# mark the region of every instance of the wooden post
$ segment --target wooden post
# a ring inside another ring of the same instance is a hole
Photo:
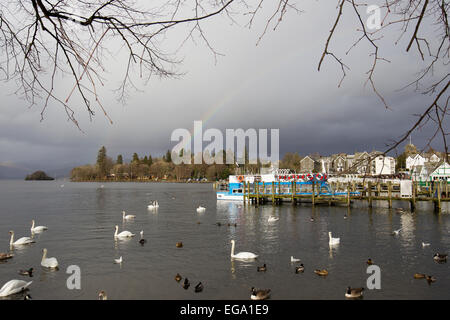
[[[410,208],[412,212],[415,211],[416,203],[417,184],[417,182],[415,181],[413,181],[412,194],[411,204],[411,208]]]
[[[291,185],[291,199],[293,205],[294,203],[294,183],[292,180]]]
[[[370,180],[368,183],[368,204],[369,208],[372,208],[372,184]]]
[[[258,207],[259,203],[259,182],[255,181],[256,189],[256,204]]]
[[[243,187],[243,194],[244,206],[246,206],[246,183],[244,180]]]
[[[274,181],[272,181],[272,204],[276,203],[275,202],[275,192]]]
[[[348,182],[347,185],[347,207],[350,207],[350,182]]]
[[[444,181],[445,185],[445,197],[448,198],[449,197],[448,192],[448,184],[449,184],[447,180]]]
[[[315,203],[315,182],[313,179],[312,184],[312,204],[314,207]]]
[[[388,208],[392,208],[392,182],[390,181],[388,181],[388,199],[389,197],[388,204]]]
[[[439,181],[439,183],[437,185],[437,211],[441,212],[441,181]]]

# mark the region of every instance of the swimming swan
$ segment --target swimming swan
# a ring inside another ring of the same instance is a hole
[[[126,213],[127,212],[123,211],[122,210],[123,220],[128,220],[133,219],[137,216],[133,215],[126,215]]]
[[[327,233],[329,234],[329,245],[336,245],[340,243],[340,238],[334,238],[333,239],[332,234],[331,232]]]
[[[31,233],[39,233],[48,229],[46,226],[36,226],[35,228],[35,220],[32,220]]]
[[[47,258],[47,249],[45,248],[41,251],[43,251],[43,254],[41,262],[41,266],[48,268],[54,269],[58,268],[58,263],[57,259],[53,257],[49,258]]]
[[[4,297],[23,291],[31,285],[32,281],[28,282],[21,280],[9,280],[0,290],[0,297]]]
[[[247,260],[245,259],[255,259],[259,256],[255,254],[250,252],[241,252],[237,254],[234,254],[235,246],[235,240],[231,240],[232,247],[231,250],[231,258]]]
[[[206,208],[201,206],[199,206],[196,210],[198,213],[205,212]]]
[[[114,259],[114,260],[116,264],[121,264],[123,260],[121,255],[119,259]]]
[[[279,218],[278,217],[274,217],[272,216],[268,218],[268,222],[274,222],[279,220]]]
[[[122,231],[122,232],[118,234],[118,227],[116,224],[115,229],[114,238],[126,238],[135,236],[135,234],[130,233],[132,232],[126,231]]]
[[[10,245],[12,246],[21,245],[25,245],[30,244],[35,242],[34,240],[29,237],[23,237],[19,239],[14,242],[14,231],[10,231],[9,233],[11,234]]]
[[[155,209],[159,207],[158,201],[154,200],[156,201],[152,201],[150,205],[148,205],[148,209]]]
[[[294,258],[292,255],[291,257],[291,262],[300,262],[300,259]]]

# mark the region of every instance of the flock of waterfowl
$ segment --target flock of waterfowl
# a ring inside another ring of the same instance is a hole
[[[32,219],[31,233],[31,237],[22,237],[14,241],[14,232],[10,230],[10,247],[12,251],[15,247],[28,245],[35,243],[34,234],[46,231],[48,228],[44,226],[35,226],[35,221]],[[14,279],[9,281],[0,288],[0,298],[24,291],[31,285],[32,281],[28,281]],[[257,259],[260,256],[251,252],[243,252],[235,253],[236,240],[231,240],[231,249],[230,258],[238,260],[249,261]],[[42,267],[54,270],[59,268],[57,259],[53,257],[47,259],[47,249],[44,247],[41,263]],[[251,291],[250,299],[255,300],[264,300],[270,297],[271,289],[257,289],[252,286]],[[350,299],[361,298],[363,294],[364,288],[353,288],[349,286],[345,291],[345,297]],[[125,230],[119,233],[119,226],[115,225],[114,240],[134,237],[135,233]],[[301,263],[295,267],[295,274],[304,273],[305,267],[301,260],[291,255],[290,260],[291,263]],[[415,273],[413,279],[426,279],[429,285],[437,280],[434,276],[421,273]],[[439,263],[445,263],[447,260],[447,254],[435,253],[433,259]],[[340,238],[333,237],[331,232],[328,232],[329,240],[329,246],[332,247],[340,244]],[[19,270],[18,274],[29,277],[33,277],[33,267],[27,269]],[[15,254],[9,253],[0,253],[0,261],[6,261],[13,258]],[[327,269],[315,269],[314,273],[325,278],[329,273]],[[133,220],[137,216],[133,215],[127,215],[125,211],[122,211],[122,217],[123,221]],[[157,201],[153,201],[146,207],[150,210],[154,210],[160,207]],[[204,287],[201,281],[193,288],[196,293],[203,291]],[[265,262],[262,266],[257,266],[257,272],[266,272],[268,268]],[[189,278],[185,278],[182,286],[186,291],[190,286]],[[107,295],[103,289],[98,296],[99,300],[107,300]],[[143,231],[141,231],[139,243],[143,245],[148,241],[143,238]],[[206,211],[205,207],[200,206],[196,210],[199,214]],[[267,222],[276,222],[280,218],[271,216]],[[180,282],[183,278],[178,272],[175,277],[176,282]],[[398,236],[402,229],[401,228],[392,232],[392,236]],[[115,263],[120,264],[124,261],[121,255],[118,259],[114,259]],[[183,243],[177,241],[176,248],[183,248]],[[375,264],[370,257],[366,262],[367,265]],[[430,243],[422,242],[422,247],[430,246]],[[228,223],[229,228],[231,226],[237,227],[237,223]],[[30,295],[26,295],[23,299],[31,299]],[[223,223],[217,222],[218,227]],[[310,221],[315,222],[312,216]]]
[[[23,246],[30,245],[36,242],[34,239],[34,235],[42,232],[49,229],[45,226],[35,226],[35,220],[32,220],[32,225],[30,229],[31,233],[31,237],[22,237],[14,241],[14,231],[8,231],[11,236],[10,241],[10,251],[13,251],[15,248]],[[26,282],[28,281],[13,279],[3,285],[0,289],[0,297],[4,297],[12,295],[26,290],[32,283],[32,281]],[[42,251],[43,255],[41,261],[41,266],[48,269],[57,270],[59,265],[57,259],[53,257],[47,259],[47,250],[45,247]],[[28,268],[30,269],[19,270],[18,273],[23,276],[32,277],[34,268]],[[14,257],[14,253],[0,253],[0,261],[5,261]],[[32,298],[27,294],[24,299],[28,300]]]
[[[240,252],[236,254],[234,253],[235,247],[235,240],[231,240],[232,247],[231,250],[231,258],[241,260],[254,260],[259,256],[250,252]],[[263,300],[269,298],[271,290],[269,289],[264,289],[258,290],[252,287],[251,292],[251,300]],[[363,295],[364,288],[353,288],[349,286],[345,291],[345,297],[349,299],[361,298]],[[417,273],[414,276],[415,279],[426,279],[429,285],[437,280],[435,276]],[[445,263],[447,260],[447,254],[435,253],[432,258],[439,263]],[[340,244],[340,238],[332,237],[332,232],[328,232],[330,249],[331,248]],[[315,269],[313,272],[319,276],[326,277],[330,273],[325,269]],[[302,273],[305,271],[305,266],[301,262],[299,266],[295,266],[295,274]],[[257,272],[267,272],[267,266],[265,262],[262,266],[257,266]],[[299,263],[301,260],[291,255],[290,263]],[[392,236],[398,236],[402,228],[392,231]],[[273,217],[269,217],[268,222],[273,222],[278,221],[279,218],[271,216]],[[367,265],[373,265],[374,263],[370,257],[366,262]],[[422,242],[422,247],[430,246],[430,243]],[[314,218],[312,216],[309,221],[314,222]],[[348,218],[345,214],[344,219]]]

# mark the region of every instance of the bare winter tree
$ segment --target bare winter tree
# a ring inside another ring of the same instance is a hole
[[[386,108],[390,108],[387,101],[376,87],[375,71],[379,63],[391,63],[383,57],[380,43],[387,31],[392,28],[399,35],[393,45],[397,45],[403,37],[407,37],[408,41],[405,50],[408,54],[416,56],[418,60],[422,60],[426,65],[414,79],[405,80],[405,89],[410,88],[430,96],[430,104],[423,107],[423,112],[417,115],[417,121],[404,133],[397,139],[393,139],[387,146],[384,154],[396,149],[413,131],[421,128],[432,121],[436,131],[428,140],[428,146],[437,135],[442,137],[446,157],[448,162],[448,149],[447,140],[449,125],[445,118],[448,113],[450,75],[449,71],[450,55],[450,32],[447,13],[450,6],[450,2],[443,0],[381,0],[377,1],[357,0],[337,0],[337,14],[326,42],[318,67],[319,72],[325,59],[328,55],[339,65],[342,71],[342,78],[339,86],[345,78],[348,67],[338,53],[333,52],[332,45],[332,40],[345,11],[350,11],[348,16],[353,16],[359,25],[357,41],[344,54],[349,55],[351,50],[365,41],[372,48],[369,54],[372,58],[371,68],[367,72],[367,82]],[[377,9],[380,14],[380,25],[374,28],[369,28],[366,21],[362,17],[366,12],[371,11],[376,14]]]
[[[173,66],[179,61],[174,57],[164,52],[161,44],[168,31],[183,25],[188,26],[186,40],[197,33],[216,56],[218,54],[209,43],[202,28],[202,23],[220,15],[228,16],[232,21],[237,12],[249,15],[249,27],[259,12],[264,1],[260,0],[252,7],[244,1],[228,0],[171,0],[149,1],[115,0],[1,0],[0,5],[0,46],[3,52],[3,58],[0,63],[0,71],[4,80],[18,82],[18,92],[32,105],[36,104],[38,99],[43,100],[42,117],[50,101],[55,101],[64,107],[69,119],[78,126],[72,102],[74,92],[79,95],[90,116],[94,115],[95,107],[99,107],[110,120],[101,100],[98,90],[103,83],[105,71],[103,64],[109,53],[108,48],[111,39],[119,42],[128,52],[125,71],[119,91],[120,98],[124,98],[128,89],[134,86],[132,77],[136,67],[140,77],[147,81],[151,76],[170,77],[176,75]],[[288,9],[297,10],[286,0],[277,0],[272,16],[267,20],[266,28],[276,28]],[[73,89],[66,97],[55,89],[58,77],[62,74],[67,74],[73,79]]]
[[[250,28],[256,18],[265,20],[265,27],[260,33],[259,41],[267,30],[276,28],[289,10],[298,12],[297,7],[288,0],[164,0],[154,1],[110,0],[1,0],[0,5],[0,45],[2,52],[0,71],[4,80],[18,82],[18,93],[27,99],[32,105],[42,100],[42,117],[50,101],[55,101],[64,107],[69,119],[78,126],[73,106],[75,99],[79,99],[92,117],[97,107],[109,118],[102,104],[98,88],[103,85],[105,77],[104,61],[111,52],[108,47],[112,39],[127,50],[126,67],[119,90],[119,97],[124,98],[128,89],[134,87],[133,75],[137,74],[146,81],[152,76],[169,77],[177,75],[173,66],[180,60],[164,51],[162,44],[169,31],[181,26],[187,26],[186,40],[195,34],[201,38],[214,55],[218,54],[208,40],[203,28],[205,22],[219,16],[225,16],[233,22],[236,15],[244,15]],[[436,131],[429,142],[438,135],[442,136],[447,155],[448,151],[446,141],[448,134],[445,118],[448,112],[449,88],[450,37],[447,14],[450,4],[445,0],[337,0],[336,16],[330,18],[330,32],[318,65],[319,72],[327,59],[331,59],[341,66],[344,80],[348,66],[342,58],[344,54],[333,50],[333,41],[345,13],[345,19],[354,19],[360,26],[355,36],[357,40],[345,55],[365,41],[372,49],[368,53],[373,61],[367,73],[367,82],[386,109],[391,107],[378,89],[375,74],[379,63],[389,63],[383,56],[383,32],[397,32],[398,41],[406,36],[409,40],[405,52],[428,64],[415,79],[405,79],[405,87],[430,95],[430,103],[424,107],[416,122],[402,135],[388,146],[385,153],[395,149],[414,131],[433,121]],[[363,16],[368,7],[377,4],[382,15],[379,29],[369,29]],[[62,94],[55,89],[59,77],[67,73],[72,79],[73,88],[69,94]],[[260,18],[263,4],[273,9],[268,17]],[[327,4],[331,0],[322,0]]]

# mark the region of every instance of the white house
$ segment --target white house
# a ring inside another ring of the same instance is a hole
[[[421,154],[415,154],[417,155],[409,156],[406,160],[406,169],[412,170],[411,169],[412,167],[417,166],[423,166],[427,161],[428,160],[420,155]]]
[[[395,158],[387,156],[379,155],[381,156],[377,156],[374,160],[374,172],[371,174],[376,175],[395,174],[395,166],[396,162]]]
[[[444,162],[436,168],[429,176],[430,180],[437,180],[450,181],[450,165],[446,162]]]

